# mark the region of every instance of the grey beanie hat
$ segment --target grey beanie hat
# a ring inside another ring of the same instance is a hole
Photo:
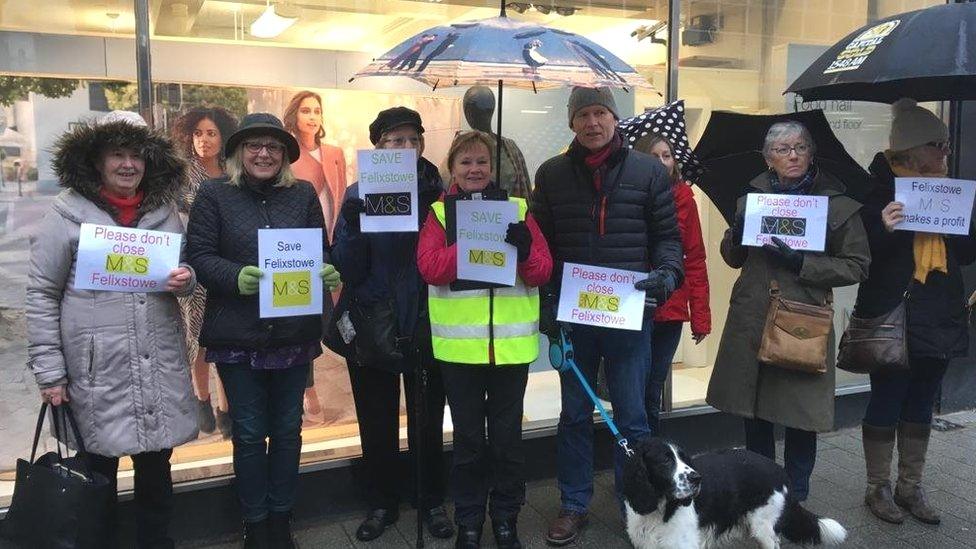
[[[583,108],[594,105],[601,105],[608,109],[614,116],[619,121],[619,116],[613,95],[610,89],[606,87],[594,88],[577,86],[572,89],[568,103],[568,119],[570,128],[572,128],[573,119],[577,111]]]
[[[892,105],[893,117],[891,127],[889,148],[894,151],[904,151],[933,142],[942,142],[948,140],[948,129],[944,122],[932,112],[917,105],[915,100],[903,97]]]

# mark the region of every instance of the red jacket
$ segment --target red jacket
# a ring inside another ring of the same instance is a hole
[[[709,290],[705,250],[699,218],[691,187],[683,181],[678,181],[673,187],[676,214],[684,255],[685,278],[683,283],[663,306],[657,309],[655,320],[660,322],[669,321],[691,321],[692,334],[709,334],[711,330],[711,316],[709,304]]]
[[[456,243],[447,247],[445,230],[441,225],[435,214],[431,210],[420,233],[417,251],[417,265],[422,278],[429,284],[438,286],[450,284],[457,279]],[[538,287],[548,282],[552,272],[553,262],[545,238],[531,214],[527,214],[525,221],[532,236],[532,244],[529,256],[526,261],[518,263],[517,274],[528,287]],[[457,193],[456,185],[449,190],[450,194]],[[443,202],[444,194],[438,200]]]

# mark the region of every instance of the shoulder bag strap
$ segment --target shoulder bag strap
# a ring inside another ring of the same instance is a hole
[[[30,459],[30,463],[34,463],[44,420],[48,405],[48,402],[43,402],[38,416],[32,447]]]

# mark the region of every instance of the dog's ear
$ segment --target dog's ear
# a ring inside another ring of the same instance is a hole
[[[657,509],[660,497],[657,491],[650,482],[649,473],[644,461],[643,452],[638,452],[626,459],[624,466],[622,482],[623,486],[622,490],[624,498],[633,510],[640,515],[648,515]]]

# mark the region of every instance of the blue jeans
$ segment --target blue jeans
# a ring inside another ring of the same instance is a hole
[[[784,467],[791,483],[790,491],[797,501],[805,501],[809,493],[809,481],[814,469],[817,450],[817,433],[813,431],[807,431],[787,427],[785,430]],[[774,424],[761,419],[747,418],[745,422],[745,437],[747,450],[757,453],[775,461],[776,455],[774,432]]]
[[[654,322],[651,338],[651,365],[646,389],[645,404],[650,432],[654,436],[659,435],[659,417],[661,409],[662,394],[682,332],[683,322],[679,321]]]
[[[633,331],[574,325],[570,335],[575,349],[575,362],[591,386],[595,386],[601,355],[605,360],[605,371],[615,423],[631,446],[650,435],[645,407],[645,391],[650,365],[652,321],[645,320],[642,331]],[[586,512],[593,493],[593,418],[594,406],[573,371],[560,372],[562,408],[558,425],[557,444],[558,485],[561,492],[561,507],[566,510]],[[622,449],[617,446],[614,453],[615,479],[618,496],[621,492],[622,467],[626,457]]]
[[[932,419],[935,402],[948,362],[940,359],[911,357],[909,361],[910,370],[873,373],[870,377],[872,390],[864,419],[865,423],[878,427],[894,427],[899,421],[913,423],[930,424]]]
[[[233,464],[243,517],[246,522],[257,522],[265,519],[270,512],[288,512],[294,504],[298,482],[298,471],[301,448],[302,399],[310,365],[306,364],[279,370],[266,370],[252,369],[249,364],[219,363],[217,368],[227,396],[232,420]]]

